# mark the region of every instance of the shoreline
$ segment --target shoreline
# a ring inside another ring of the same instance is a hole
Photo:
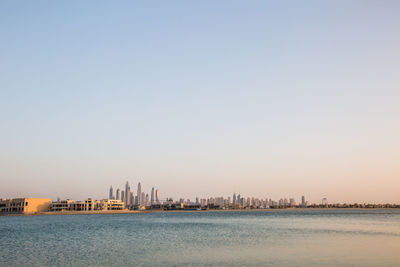
[[[333,210],[387,210],[400,209],[398,208],[288,208],[284,209],[235,209],[217,210],[219,209],[211,210],[146,210],[142,211],[136,210],[117,210],[95,211],[72,211],[54,212],[46,211],[48,212],[26,213],[14,213],[0,214],[0,217],[3,216],[7,217],[12,216],[40,216],[63,215],[100,215],[131,214],[136,214],[157,213],[186,212],[230,212],[254,212],[270,211],[268,212],[277,211],[302,211]]]

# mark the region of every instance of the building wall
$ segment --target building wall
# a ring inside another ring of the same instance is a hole
[[[41,212],[48,211],[49,209],[50,204],[51,200],[50,199],[32,198],[26,198],[25,200],[28,204],[25,208],[24,212],[27,213]]]
[[[19,198],[15,199],[8,199],[0,201],[0,212],[3,213],[31,213],[48,211],[50,206],[50,199],[44,198]]]

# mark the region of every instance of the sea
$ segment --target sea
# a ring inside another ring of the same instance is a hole
[[[211,211],[138,213],[132,214],[17,216],[0,216],[0,266],[400,266],[400,209],[348,209],[292,209],[288,210],[247,211]]]

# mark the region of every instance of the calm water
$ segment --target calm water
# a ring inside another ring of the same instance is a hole
[[[278,210],[279,211],[158,213],[146,214],[34,216],[22,217],[0,217],[0,266],[89,266],[128,266],[175,266],[180,265],[205,266],[269,266],[400,266],[400,210],[332,210],[290,211]]]

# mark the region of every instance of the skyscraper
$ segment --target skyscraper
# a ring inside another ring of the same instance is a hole
[[[109,193],[109,199],[113,199],[114,198],[113,195],[113,188],[114,187],[110,186]]]
[[[160,191],[157,189],[155,194],[156,202],[159,203],[160,201]]]
[[[130,192],[130,201],[129,202],[131,207],[133,205],[134,201],[134,197],[133,192]]]
[[[116,198],[117,200],[121,200],[120,197],[120,190],[119,187],[116,191]]]
[[[237,201],[236,194],[237,193],[234,193],[232,199],[233,202],[232,203],[234,207],[236,204],[236,199]]]
[[[121,192],[121,200],[124,204],[125,202],[125,193],[123,189]]]
[[[142,192],[141,197],[141,205],[146,205],[146,196],[145,192]]]
[[[154,202],[154,192],[155,194],[154,190],[154,186],[151,191],[151,204],[150,202],[151,206]]]
[[[304,208],[306,205],[305,196],[302,196],[301,200],[301,204]]]
[[[141,188],[141,184],[139,181],[138,185],[137,192],[138,203],[136,204],[141,205],[142,201],[141,196],[142,195]]]
[[[127,180],[125,187],[125,207],[128,207],[130,204],[130,187],[128,182]]]

